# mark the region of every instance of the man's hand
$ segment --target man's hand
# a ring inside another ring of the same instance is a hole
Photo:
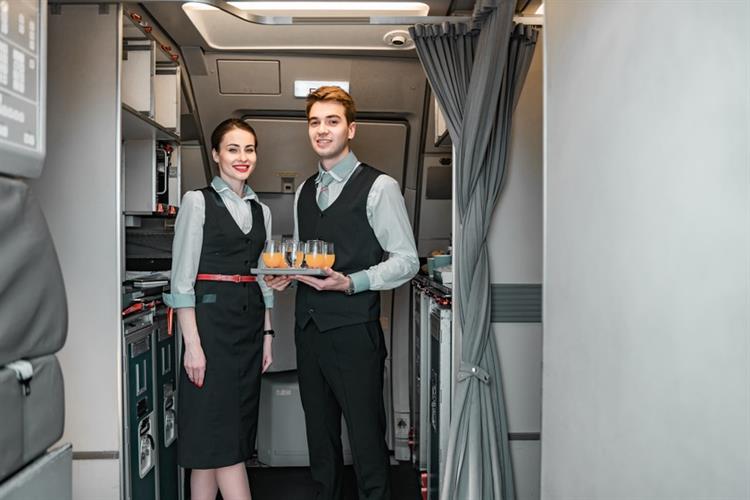
[[[265,281],[268,286],[277,291],[281,291],[285,290],[292,281],[292,277],[288,276],[283,276],[265,275],[264,278]]]
[[[324,270],[327,276],[324,278],[320,278],[304,275],[295,275],[294,278],[300,282],[304,283],[320,291],[337,291],[344,292],[349,288],[351,279],[349,277],[341,273],[335,271],[330,268],[325,268]]]

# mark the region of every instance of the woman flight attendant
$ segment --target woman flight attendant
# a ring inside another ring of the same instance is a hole
[[[219,174],[208,187],[185,194],[176,220],[170,294],[165,294],[165,302],[176,310],[184,344],[184,357],[179,386],[178,409],[178,461],[181,466],[192,469],[190,483],[192,500],[214,500],[218,489],[225,500],[249,500],[251,496],[244,463],[253,453],[256,434],[261,375],[272,362],[272,337],[270,310],[273,300],[272,291],[250,274],[250,269],[256,267],[266,239],[271,236],[271,213],[245,182],[256,167],[257,138],[254,129],[242,120],[228,119],[217,126],[211,138],[213,160],[218,164]]]

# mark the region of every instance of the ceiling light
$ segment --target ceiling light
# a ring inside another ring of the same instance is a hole
[[[354,16],[358,15],[383,16],[427,16],[429,9],[429,5],[419,2],[357,2],[335,1],[278,1],[274,2],[256,1],[231,1],[230,4],[238,8],[261,15],[294,15],[295,17],[316,16],[324,15],[329,16]]]
[[[429,6],[421,2],[370,2],[322,1],[229,1],[227,3],[239,9],[257,15],[270,16],[317,17],[323,16],[330,17],[381,16],[385,17],[390,16],[428,16]],[[217,10],[212,6],[204,3],[190,2],[183,6],[196,10]]]

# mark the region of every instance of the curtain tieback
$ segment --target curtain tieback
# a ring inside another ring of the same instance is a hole
[[[486,384],[489,384],[490,377],[487,371],[480,367],[461,361],[459,370],[458,375],[458,381],[462,381],[470,377],[475,377]]]

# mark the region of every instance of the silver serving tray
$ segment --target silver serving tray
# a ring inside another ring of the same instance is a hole
[[[284,275],[296,275],[319,276],[327,276],[323,269],[301,268],[252,268],[250,273],[258,275],[275,275],[279,276]]]

